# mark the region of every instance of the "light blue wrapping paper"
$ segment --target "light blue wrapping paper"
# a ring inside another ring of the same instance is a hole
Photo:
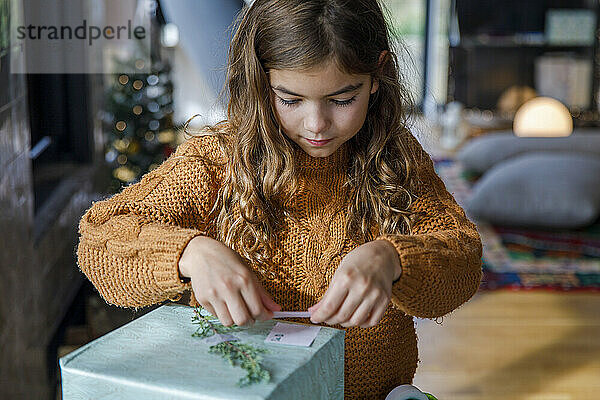
[[[201,338],[191,336],[198,325],[192,323],[193,308],[184,305],[170,304],[158,308],[60,358],[63,400],[84,399],[144,399],[148,400],[181,399],[287,399],[343,399],[344,385],[344,343],[345,331],[323,326],[310,347],[264,343],[265,338],[278,320],[258,321],[253,326],[232,333],[243,342],[270,350],[263,355],[262,365],[271,373],[271,382],[254,384],[240,388],[235,384],[247,373],[238,366],[232,366],[219,355],[209,353],[209,345],[202,342]]]

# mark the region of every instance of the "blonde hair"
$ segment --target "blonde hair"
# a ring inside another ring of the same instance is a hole
[[[245,6],[234,23],[235,33],[229,46],[226,86],[229,92],[227,119],[201,129],[202,134],[216,135],[223,150],[228,157],[226,177],[213,210],[217,215],[218,239],[233,249],[249,262],[256,263],[260,272],[267,278],[274,278],[269,262],[282,215],[293,217],[284,205],[293,195],[296,187],[296,170],[293,157],[295,144],[283,134],[271,104],[268,71],[272,69],[304,70],[319,66],[323,60],[332,60],[340,71],[349,74],[369,74],[379,82],[379,87],[369,100],[369,108],[364,125],[355,136],[348,141],[349,166],[346,172],[349,192],[347,233],[364,241],[372,240],[371,227],[376,223],[380,233],[411,233],[410,207],[414,196],[406,189],[412,187],[411,167],[415,161],[407,146],[407,119],[414,106],[400,74],[397,55],[390,45],[390,32],[379,0],[256,0],[251,7]],[[377,64],[382,50],[388,51],[382,65]]]

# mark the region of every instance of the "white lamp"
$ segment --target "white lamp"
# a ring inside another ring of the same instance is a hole
[[[573,127],[573,123],[571,115],[568,109],[558,100],[548,97],[537,97],[528,101],[519,108],[515,115],[513,125],[513,131],[517,136],[526,137],[555,137],[568,136],[572,133]]]

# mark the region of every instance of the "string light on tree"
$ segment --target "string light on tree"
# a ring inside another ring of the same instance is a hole
[[[132,85],[135,90],[140,90],[143,86],[143,82],[140,80],[135,80]]]

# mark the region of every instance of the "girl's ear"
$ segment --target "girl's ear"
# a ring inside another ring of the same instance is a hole
[[[387,60],[387,56],[389,52],[388,50],[382,50],[379,56],[378,64],[378,68],[381,70]]]
[[[378,70],[381,71],[387,60],[388,50],[382,50],[379,56],[378,63]],[[379,83],[378,79],[373,79],[372,81],[370,93],[372,94],[376,92],[377,91],[379,87]]]
[[[379,87],[379,83],[377,79],[372,77],[371,84],[370,94],[373,94],[377,91]]]

